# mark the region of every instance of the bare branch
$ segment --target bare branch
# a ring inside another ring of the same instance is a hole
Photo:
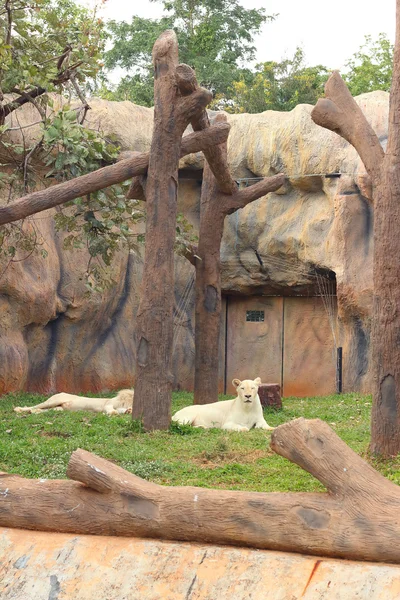
[[[229,211],[225,214],[230,214],[243,207],[249,203],[262,197],[271,192],[278,190],[286,181],[286,175],[282,173],[265,179],[255,184],[241,190],[237,190],[231,197],[226,197],[225,201]]]
[[[15,221],[75,199],[125,181],[133,177],[146,174],[149,160],[149,153],[141,153],[112,165],[74,179],[28,195],[21,198],[12,203],[0,208],[0,226]],[[184,137],[181,146],[181,156],[209,148],[213,144],[223,143],[227,139],[229,132],[229,126],[222,124],[211,128],[205,132],[194,133]]]
[[[39,86],[28,92],[24,92],[24,95],[22,95],[22,92],[16,92],[21,94],[20,97],[13,100],[7,104],[3,107],[4,117],[11,113],[33,99],[46,93],[45,89]]]
[[[229,171],[226,159],[223,156],[221,148],[217,146],[214,146],[203,153],[217,181],[219,190],[227,194],[231,194],[235,192],[237,187]],[[187,65],[183,64],[177,66],[175,76],[178,87],[183,97],[188,99],[199,88],[193,69]],[[206,110],[197,111],[191,120],[191,124],[195,132],[210,128],[210,122]],[[226,122],[226,116],[222,113],[216,117],[215,122]]]
[[[179,103],[179,110],[181,119],[185,118],[187,122],[191,122],[195,119],[198,119],[212,99],[212,94],[207,90],[203,88],[198,87],[193,93],[181,99]]]
[[[187,259],[193,266],[196,266],[197,260],[199,260],[199,256],[197,254],[198,250],[197,246],[191,245],[189,245],[184,248],[181,253],[183,257]]]
[[[11,4],[10,0],[6,0],[5,5],[5,9],[7,13],[7,27],[6,32],[5,45],[9,46],[11,45],[12,25],[12,11]]]
[[[46,119],[46,112],[40,104],[36,101],[35,97],[31,96],[30,93],[25,92],[15,88],[12,91],[18,94],[24,98],[26,98],[27,102],[29,102],[34,105],[37,110],[39,113],[43,121],[47,120]]]
[[[88,112],[91,108],[79,87],[79,86],[76,80],[75,74],[72,73],[70,76],[70,80],[74,88],[76,93],[82,104],[83,114],[79,122],[82,125],[86,117],[87,112]]]
[[[351,144],[357,151],[367,171],[374,182],[378,182],[380,177],[380,169],[384,154],[378,138],[361,109],[355,101],[338,71],[334,71],[325,85],[326,98],[319,99],[311,114],[312,119],[316,124],[335,132]]]

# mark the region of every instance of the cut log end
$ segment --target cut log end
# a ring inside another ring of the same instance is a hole
[[[176,80],[179,90],[183,97],[189,95],[199,87],[196,77],[195,72],[191,67],[185,64],[181,64],[177,66],[175,73]]]
[[[178,55],[178,42],[176,34],[173,30],[165,30],[159,37],[156,41],[153,47],[152,55],[153,59],[153,65],[157,61],[165,57],[169,54],[173,57],[177,59]]]

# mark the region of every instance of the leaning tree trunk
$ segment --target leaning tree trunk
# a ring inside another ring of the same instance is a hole
[[[203,179],[200,204],[200,216],[199,241],[194,262],[196,271],[195,286],[195,361],[194,404],[204,404],[217,401],[218,396],[220,337],[221,311],[221,290],[220,247],[222,238],[225,215],[219,206],[215,206],[214,201],[218,196],[218,187],[215,179],[207,163],[204,164]]]
[[[388,142],[385,154],[376,135],[338,73],[334,72],[325,87],[326,98],[318,101],[311,114],[312,118],[317,124],[336,132],[353,145],[359,154],[371,179],[374,208],[374,291],[372,337],[372,368],[374,385],[371,427],[371,451],[387,456],[400,454],[400,0],[396,0],[396,36],[392,83],[390,99]]]
[[[374,396],[372,412],[371,447],[373,452],[388,455],[396,455],[400,453],[400,0],[397,0],[396,35],[392,84],[390,96],[389,126],[387,147],[374,197],[374,297],[372,335],[372,355],[374,375]]]
[[[66,474],[75,481],[30,480],[2,473],[0,477],[0,526],[82,534],[133,536],[219,544],[226,544],[359,560],[400,562],[400,525],[398,517],[400,509],[400,487],[385,479],[355,453],[322,421],[298,419],[278,427],[272,434],[271,449],[314,475],[327,489],[328,493],[264,493],[217,490],[191,487],[164,487],[143,480],[115,465],[82,450],[73,453]]]
[[[227,144],[221,144],[219,160],[223,167],[222,171],[228,174],[232,182],[230,194],[224,193],[215,175],[211,170],[211,164],[205,163],[200,203],[200,221],[198,246],[189,258],[196,267],[195,302],[195,371],[194,404],[204,404],[218,401],[219,361],[221,317],[221,277],[220,250],[225,216],[230,214],[272,191],[277,190],[285,182],[285,176],[282,174],[267,178],[244,190],[239,191],[229,173],[227,162]],[[226,121],[226,115],[217,115],[215,122],[219,124]]]
[[[132,418],[142,418],[145,429],[164,429],[169,428],[172,385],[171,354],[173,335],[174,269],[174,249],[177,203],[178,169],[182,134],[195,114],[209,103],[212,94],[199,88],[185,98],[180,96],[176,83],[176,69],[178,65],[178,46],[175,33],[169,30],[160,35],[153,48],[153,59],[155,70],[154,95],[154,126],[147,177],[146,191],[147,205],[145,254],[141,296],[136,322],[137,340],[135,398],[132,414]]]

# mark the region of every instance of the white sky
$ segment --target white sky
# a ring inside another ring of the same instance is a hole
[[[268,14],[279,13],[275,21],[265,25],[262,32],[255,41],[257,49],[257,62],[272,60],[278,61],[285,56],[291,56],[299,44],[305,49],[306,60],[309,65],[322,64],[332,69],[342,69],[345,63],[362,45],[365,35],[370,34],[375,39],[380,32],[385,32],[394,43],[395,32],[395,0],[241,0],[241,4],[247,8],[265,8]],[[143,17],[159,18],[162,13],[162,3],[145,0],[134,0],[130,3],[125,0],[105,0],[102,12],[105,18],[129,21],[134,14]]]

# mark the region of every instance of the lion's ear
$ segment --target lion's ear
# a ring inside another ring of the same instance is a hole
[[[232,383],[236,388],[240,386],[241,382],[239,379],[233,379]]]
[[[262,382],[260,377],[257,377],[254,381],[255,384],[259,386],[260,386]]]

